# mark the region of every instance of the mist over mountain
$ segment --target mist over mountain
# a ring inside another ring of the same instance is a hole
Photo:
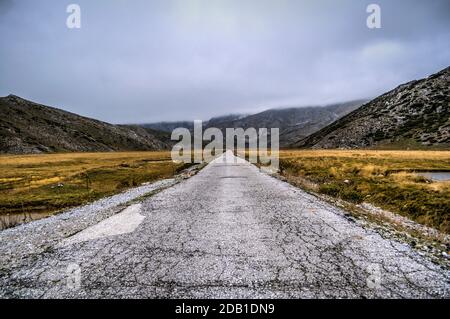
[[[255,114],[232,114],[215,117],[203,123],[203,129],[214,127],[221,129],[225,135],[226,128],[279,128],[280,136],[280,147],[309,148],[360,148],[383,147],[411,148],[422,147],[450,147],[450,67],[424,79],[409,82],[369,102],[361,100],[323,106],[298,107],[271,109]],[[35,103],[13,95],[0,98],[0,153],[20,154],[76,151],[80,152],[97,151],[154,150],[169,149],[174,142],[170,140],[170,134],[175,128],[184,127],[193,131],[193,122],[188,121],[151,123],[138,125],[115,125],[81,116],[55,108]]]
[[[226,128],[241,128],[245,129],[252,128],[269,128],[279,128],[280,136],[280,147],[286,147],[301,138],[306,137],[354,110],[363,104],[367,100],[357,100],[344,103],[335,104],[324,106],[296,107],[271,109],[255,114],[248,115],[236,114],[215,117],[207,121],[203,122],[204,129],[211,127],[219,128],[225,134]],[[142,124],[142,126],[167,132],[171,132],[175,128],[182,127],[193,131],[193,122],[183,121],[178,122],[162,122],[158,123]]]

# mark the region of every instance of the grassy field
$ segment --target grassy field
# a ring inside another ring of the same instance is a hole
[[[280,165],[281,173],[289,179],[293,180],[297,179],[302,186],[321,193],[356,203],[368,202],[380,207],[408,217],[418,222],[438,229],[446,233],[450,233],[450,181],[432,181],[416,173],[426,171],[443,171],[450,172],[450,151],[364,151],[300,150],[298,151],[280,151]]]
[[[379,151],[375,150],[359,151],[306,150],[292,151],[280,151],[280,168],[283,175],[304,187],[328,195],[356,203],[364,201],[411,218],[420,223],[433,227],[450,234],[450,181],[437,182],[429,180],[416,173],[423,171],[450,171],[450,151]],[[0,216],[19,214],[40,214],[49,215],[69,207],[80,205],[143,183],[172,176],[183,168],[183,164],[174,164],[171,160],[169,152],[120,152],[118,153],[83,153],[13,156],[0,156]]]
[[[183,167],[182,164],[174,164],[170,157],[170,152],[120,152],[118,153],[82,153],[10,156],[0,156],[0,216],[8,214],[25,214],[30,213],[51,214],[63,209],[86,203],[105,196],[113,194],[143,183],[173,176],[179,170]]]

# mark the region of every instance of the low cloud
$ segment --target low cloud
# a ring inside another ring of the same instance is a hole
[[[366,7],[371,1],[332,0],[310,1],[285,0],[277,1],[193,0],[135,1],[131,4],[119,0],[78,1],[82,10],[82,29],[69,31],[65,25],[67,2],[21,0],[14,3],[10,0],[0,0],[0,10],[8,8],[7,14],[0,15],[0,35],[4,44],[0,50],[0,95],[15,94],[85,115],[116,123],[129,123],[187,119],[205,119],[219,114],[256,112],[270,107],[315,105],[376,96],[403,82],[422,77],[446,67],[450,58],[450,11],[446,0],[422,1],[416,0],[378,1],[382,9],[383,29],[371,30],[366,27]]]

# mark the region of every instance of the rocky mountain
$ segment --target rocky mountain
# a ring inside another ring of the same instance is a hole
[[[160,122],[144,124],[140,124],[139,126],[149,129],[151,129],[168,133],[171,133],[174,129],[179,128],[186,128],[190,130],[193,130],[194,126],[192,121],[177,121],[173,122]]]
[[[260,113],[249,115],[235,114],[218,117],[213,118],[203,123],[204,128],[213,127],[219,128],[225,133],[225,128],[242,128],[246,129],[252,127],[257,129],[262,128],[280,128],[280,146],[284,147],[288,146],[301,138],[306,137],[354,110],[364,104],[364,100],[358,100],[345,103],[336,104],[320,107],[300,107],[272,109]],[[175,128],[180,127],[184,127],[193,130],[193,122],[172,122],[166,123],[144,124],[143,126],[170,132]]]
[[[302,137],[306,137],[352,111],[362,105],[364,101],[354,101],[345,103],[336,104],[320,107],[301,107],[293,108],[271,109],[257,114],[251,115],[231,121],[221,123],[221,125],[216,127],[223,129],[229,127],[241,127],[245,129],[250,127],[259,128],[279,128],[280,136],[280,147],[287,147],[295,141]]]
[[[450,67],[424,79],[410,82],[402,85],[364,105],[358,109],[308,137],[301,140],[294,144],[295,147],[330,148],[359,148],[379,146],[416,147],[434,146],[439,147],[450,147]]]
[[[55,108],[38,104],[13,95],[0,98],[0,153],[21,154],[72,151],[82,152],[93,151],[118,151],[151,150],[165,149],[170,147],[171,143],[169,134],[137,126],[114,125],[81,116]]]
[[[154,123],[142,124],[139,126],[165,132],[170,133],[177,128],[186,128],[192,132],[194,128],[194,121],[175,121],[173,122],[158,122]],[[241,118],[246,115],[234,114],[229,115],[214,117],[209,120],[202,123],[204,128],[207,127],[217,127],[222,125],[225,123]]]
[[[230,114],[228,115],[219,116],[211,118],[209,121],[208,120],[205,124],[206,127],[225,127],[228,123],[242,119],[248,116],[247,114]]]

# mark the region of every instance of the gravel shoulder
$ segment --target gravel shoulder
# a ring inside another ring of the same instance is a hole
[[[0,231],[0,269],[5,269],[12,267],[20,261],[31,255],[40,254],[51,248],[61,241],[78,233],[85,229],[121,212],[126,209],[129,203],[143,196],[157,192],[174,185],[180,181],[180,178],[172,178],[163,180],[133,188],[119,194],[104,198],[83,206],[70,209],[65,212],[43,219],[20,225],[16,227]]]

